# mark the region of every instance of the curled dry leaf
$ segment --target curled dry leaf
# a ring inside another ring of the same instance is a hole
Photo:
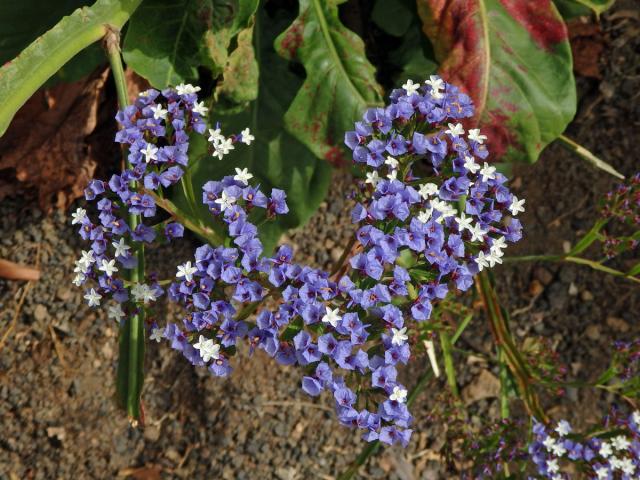
[[[104,89],[109,70],[104,69],[78,82],[57,85],[49,89],[40,90],[21,108],[8,130],[0,140],[0,170],[5,180],[0,180],[0,199],[5,195],[28,189],[35,189],[41,209],[48,212],[55,206],[64,208],[81,195],[86,184],[94,174],[100,159],[109,154],[100,148],[100,133],[96,128],[101,121],[107,118],[112,110],[99,107],[105,100]]]

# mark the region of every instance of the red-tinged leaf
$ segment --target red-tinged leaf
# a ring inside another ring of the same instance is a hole
[[[479,126],[489,138],[489,147],[495,160],[508,161],[521,160],[535,162],[543,148],[562,133],[575,114],[576,96],[571,54],[566,27],[551,0],[531,2],[516,0],[418,0],[418,10],[423,22],[423,30],[433,44],[442,77],[447,81],[458,86],[472,97],[476,106],[476,115],[467,122],[467,127]]]

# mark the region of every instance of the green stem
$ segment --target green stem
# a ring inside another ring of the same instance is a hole
[[[141,416],[140,399],[143,377],[144,343],[144,308],[140,308],[131,315],[123,328],[127,331],[123,336],[120,355],[125,354],[127,358],[120,358],[123,368],[118,371],[118,382],[119,396],[125,405],[128,414],[132,423],[137,423]],[[104,41],[105,47],[110,64],[116,88],[119,108],[123,109],[129,104],[127,86],[120,51],[120,32],[112,28],[108,28]],[[145,276],[144,253],[143,243],[139,243],[135,251],[136,267],[128,271],[128,280],[132,285],[144,281]],[[128,214],[128,226],[132,232],[141,222],[140,215]],[[130,187],[133,191],[137,191],[137,182],[132,181]],[[133,168],[127,159],[127,168]]]
[[[445,329],[440,332],[440,341],[444,359],[445,374],[447,378],[447,382],[452,393],[457,400],[459,400],[459,392],[456,379],[455,367],[454,367],[452,351],[452,343],[448,333]]]
[[[558,139],[564,147],[578,155],[592,165],[620,179],[625,179],[624,175],[615,170],[612,166],[600,159],[587,149],[564,135],[560,135]]]

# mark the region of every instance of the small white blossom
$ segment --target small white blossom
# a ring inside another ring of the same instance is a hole
[[[419,186],[418,192],[423,199],[426,200],[432,195],[436,194],[438,191],[438,187],[436,184],[432,183],[427,183]]]
[[[485,236],[488,232],[487,230],[483,230],[479,223],[477,223],[469,229],[470,232],[472,236],[471,235],[471,240],[472,242],[479,241],[483,241]]]
[[[121,237],[118,242],[112,242],[113,248],[114,246],[115,250],[114,256],[117,257],[121,256],[125,258],[128,254],[128,250],[130,250],[130,247],[125,243],[124,238]]]
[[[155,327],[157,328],[153,328],[151,334],[149,338],[151,340],[155,340],[158,344],[163,338],[163,330],[160,328]]]
[[[107,313],[108,317],[114,319],[114,321],[118,322],[122,321],[121,320],[125,315],[124,311],[123,311],[121,306],[118,302],[118,304],[109,306],[107,309]]]
[[[474,261],[478,266],[479,271],[482,271],[486,266],[488,269],[489,265],[488,259],[485,255],[483,251],[480,251]]]
[[[502,251],[506,246],[506,241],[504,236],[497,237],[499,238],[494,238],[491,247],[491,252],[498,252],[502,253]],[[556,427],[556,431],[559,435],[563,436],[559,429],[562,428],[562,432],[563,430],[568,429],[565,435],[572,430],[568,422],[564,421],[559,422],[557,429]]]
[[[241,133],[241,140],[243,144],[250,145],[255,139],[255,137],[250,133],[250,129],[249,128],[245,128]]]
[[[235,168],[236,175],[234,176],[234,180],[238,181],[244,184],[244,185],[248,185],[248,181],[254,176],[250,173],[249,174],[248,168],[241,169],[237,168]]]
[[[191,262],[187,261],[186,263],[177,267],[177,271],[176,278],[182,278],[184,277],[186,281],[190,282],[193,278],[193,274],[199,270],[194,266],[192,266]]]
[[[456,138],[464,134],[465,131],[462,125],[463,124],[458,123],[454,124],[450,123],[448,123],[448,127],[450,127],[444,132],[452,137]]]
[[[455,217],[456,211],[448,202],[435,199],[431,202],[432,208],[441,213],[441,215],[438,219],[439,224],[446,218],[451,217]]]
[[[99,268],[99,270],[104,272],[107,276],[108,277],[112,277],[113,273],[117,272],[119,270],[118,269],[115,265],[115,260],[111,260],[107,261],[106,259],[102,259],[101,264]]]
[[[102,297],[94,288],[91,288],[90,291],[85,294],[84,297],[87,301],[89,306],[91,307],[100,305],[100,301]]]
[[[366,178],[365,183],[370,184],[374,187],[376,187],[380,179],[378,172],[374,170],[375,171],[367,172],[366,174]]]
[[[394,386],[392,393],[388,398],[392,401],[396,401],[400,403],[404,403],[407,397],[407,390],[403,388],[398,386]]]
[[[190,84],[186,84],[182,83],[175,87],[176,92],[180,95],[184,95],[193,94],[198,92],[202,89],[198,86],[194,86]]]
[[[218,128],[214,129],[209,129],[209,134],[208,141],[214,144],[214,145],[220,143],[220,142],[225,140],[225,137],[221,134],[221,130]]]
[[[497,253],[497,252],[490,251],[489,255],[486,256],[486,260],[489,262],[489,266],[492,268],[497,264],[501,264],[503,263],[502,259],[503,253],[501,252]]]
[[[333,327],[335,328],[337,326],[337,322],[341,320],[341,316],[339,314],[339,309],[337,308],[332,310],[330,307],[326,307],[326,311],[325,315],[321,319],[323,323],[328,323]]]
[[[392,169],[396,169],[398,168],[399,164],[398,160],[391,156],[387,156],[387,157],[384,163],[390,167]]]
[[[636,468],[631,459],[629,458],[624,458],[620,463],[620,469],[624,474],[629,475],[633,475],[636,469]]]
[[[392,181],[397,179],[397,170],[392,170],[387,176],[388,179]]]
[[[213,156],[219,158],[220,160],[232,150],[235,148],[233,142],[231,138],[225,139],[214,145],[214,151]]]
[[[488,136],[480,134],[480,129],[470,129],[468,132],[468,139],[476,142],[483,145],[484,141],[488,138],[486,137]]]
[[[466,217],[465,213],[461,213],[460,217],[456,217],[455,220],[458,225],[458,228],[460,232],[465,229],[471,230],[472,226],[472,221],[474,220],[470,217]]]
[[[216,199],[215,203],[219,204],[221,212],[223,212],[227,209],[232,207],[235,203],[236,202],[236,198],[228,195],[224,190],[223,190],[220,198]]]
[[[407,96],[410,96],[417,93],[420,87],[420,86],[419,82],[418,84],[414,83],[411,79],[408,79],[406,83],[402,85],[402,88],[407,92]]]
[[[599,451],[600,456],[604,457],[605,458],[609,457],[613,452],[611,445],[607,442],[606,441],[601,444]]]
[[[131,288],[131,292],[136,302],[142,302],[146,304],[157,299],[155,291],[146,284],[136,284]]]
[[[481,167],[475,161],[474,157],[467,155],[465,155],[464,159],[465,161],[464,166],[467,170],[473,174],[475,174]]]
[[[597,476],[598,480],[603,480],[608,478],[609,476],[609,470],[608,468],[603,466],[599,468],[595,471]]]
[[[198,343],[193,345],[195,349],[199,350],[200,355],[204,362],[208,362],[212,357],[215,361],[220,358],[220,345],[214,343],[212,339],[207,339],[200,334]]]
[[[157,158],[158,148],[154,145],[147,143],[144,149],[140,150],[140,152],[145,158],[145,162],[148,163],[153,160],[157,160]]]
[[[511,204],[508,208],[512,215],[515,216],[519,213],[525,211],[524,207],[525,199],[523,199],[519,200],[515,195],[513,195]]]
[[[562,457],[567,451],[565,447],[560,443],[556,443],[553,447],[552,449],[553,453],[556,457]]]
[[[614,437],[611,441],[612,445],[615,450],[621,450],[623,451],[628,449],[631,444],[627,438],[621,435]]]
[[[491,166],[486,162],[484,162],[484,166],[483,167],[480,171],[480,175],[482,176],[482,181],[485,182],[489,179],[495,179],[496,177],[495,172],[496,174],[496,168],[492,166]]]
[[[153,113],[153,118],[156,120],[163,119],[161,120],[166,120],[167,114],[168,114],[168,110],[163,108],[161,104],[154,104],[154,106],[150,108]]]
[[[548,435],[542,443],[544,447],[545,447],[547,451],[551,452],[556,445],[556,441],[553,437],[549,436]]]
[[[547,461],[547,470],[552,473],[556,473],[559,471],[559,467],[557,459],[552,459]]]
[[[439,76],[435,75],[431,75],[429,80],[424,81],[426,82],[424,83],[432,87],[431,96],[435,99],[441,99],[444,95],[439,91],[444,89],[444,82]]]
[[[72,214],[72,225],[82,223],[87,216],[86,214],[86,210],[82,208],[77,208],[75,212],[73,213]]]
[[[82,250],[84,251],[81,251],[81,258],[77,261],[86,265],[90,265],[94,263],[95,262],[94,253],[92,250],[86,251]]]
[[[640,411],[634,411],[631,417],[633,422],[635,423],[636,427],[640,428]]]
[[[394,345],[402,345],[407,341],[409,337],[406,335],[407,329],[406,327],[400,328],[402,329],[397,329],[392,327],[392,336],[391,343]]]
[[[79,287],[85,282],[86,278],[86,276],[82,273],[77,273],[72,282],[75,286]]]
[[[432,207],[426,210],[421,212],[420,211],[417,217],[419,221],[423,223],[427,223],[431,217],[433,212],[433,211]]]
[[[199,102],[198,101],[194,102],[194,107],[192,108],[193,112],[205,117],[209,109],[205,106],[204,101]]]

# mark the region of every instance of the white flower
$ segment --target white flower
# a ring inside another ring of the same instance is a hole
[[[502,253],[502,249],[506,248],[506,242],[504,236],[497,237],[499,238],[494,238],[491,247],[491,252],[498,252]],[[568,428],[567,433],[571,431],[571,426],[564,420],[559,423],[557,428],[560,428],[560,425],[566,425],[562,428]],[[556,430],[562,437],[562,434],[556,429]]]
[[[557,459],[547,460],[547,470],[552,473],[556,473],[559,471],[559,467]]]
[[[449,123],[448,124],[449,129],[445,130],[445,133],[450,135],[451,136],[456,138],[463,134],[464,134],[465,131],[462,125],[463,124],[457,123],[455,124]]]
[[[190,84],[186,84],[182,83],[175,87],[176,92],[180,95],[184,95],[193,94],[198,92],[202,89],[198,86],[194,86]]]
[[[394,386],[393,391],[389,398],[392,401],[396,401],[400,403],[404,403],[406,399],[407,395],[407,390],[403,388],[398,386]]]
[[[233,142],[231,138],[225,139],[214,145],[214,151],[213,156],[218,158],[222,161],[223,156],[228,154],[232,150],[235,148]]]
[[[392,181],[397,179],[397,170],[392,170],[387,176],[388,179]]]
[[[419,221],[423,223],[427,223],[431,217],[433,212],[433,211],[432,207],[426,210],[421,212],[420,211],[417,217]]]
[[[613,452],[613,451],[610,444],[606,441],[601,444],[599,451],[600,456],[604,457],[605,458],[609,457]]]
[[[199,102],[197,101],[195,102],[194,103],[194,107],[192,108],[193,112],[198,114],[202,116],[206,116],[208,109],[209,108],[205,107],[204,101]]]
[[[436,184],[432,183],[427,183],[419,186],[419,188],[418,192],[423,199],[425,200],[429,198],[429,196],[433,195],[438,192],[438,187]]]
[[[474,157],[467,155],[465,155],[464,159],[465,161],[464,166],[467,170],[473,174],[475,174],[481,167],[475,161]]]
[[[456,210],[448,202],[435,199],[431,202],[432,207],[436,210],[442,214],[438,219],[439,224],[446,218],[455,216]]]
[[[94,253],[92,250],[86,251],[82,250],[84,251],[81,251],[81,258],[77,261],[85,265],[90,265],[94,263],[95,262]]]
[[[470,232],[472,236],[471,235],[471,240],[472,242],[477,241],[483,241],[484,237],[488,232],[487,230],[483,230],[479,223],[476,223],[473,227],[469,229]]]
[[[627,475],[632,475],[635,471],[636,467],[635,466],[630,458],[624,458],[620,463],[620,467],[619,467],[622,472]]]
[[[569,423],[565,420],[561,420],[557,425],[555,429],[559,436],[563,437],[567,435],[571,432],[571,427]],[[504,239],[504,236],[500,238]],[[493,249],[493,244],[492,247]]]
[[[250,129],[249,128],[245,128],[241,133],[241,141],[247,145],[250,145],[255,139],[255,137],[250,133]]]
[[[102,297],[94,288],[91,288],[89,292],[84,295],[84,297],[87,301],[89,306],[91,307],[100,305],[100,301]]]
[[[484,141],[488,138],[486,137],[488,136],[480,134],[480,129],[470,129],[468,132],[468,139],[476,142],[483,145]]]
[[[112,242],[112,244],[115,249],[115,251],[114,256],[117,257],[121,256],[125,258],[128,254],[128,250],[130,250],[130,247],[125,243],[124,238],[121,237],[118,242]]]
[[[400,328],[402,329],[397,329],[392,327],[392,336],[391,343],[394,345],[402,345],[407,341],[409,337],[406,335],[407,329],[406,327]]]
[[[462,230],[466,229],[471,230],[472,227],[471,227],[473,219],[470,217],[466,217],[465,213],[461,213],[460,217],[456,217],[455,220],[458,225],[459,231],[462,232]]]
[[[86,276],[82,273],[77,273],[72,282],[75,286],[79,287],[85,282],[86,278]]]
[[[78,224],[83,222],[86,217],[86,210],[82,208],[77,208],[75,212],[73,213],[72,214],[72,225]]]
[[[119,270],[118,269],[115,265],[115,260],[111,260],[107,261],[106,259],[102,259],[101,262],[101,266],[100,264],[99,270],[105,272],[106,276],[108,277],[112,277],[113,273],[117,272]]]
[[[158,148],[155,146],[149,143],[147,143],[144,149],[140,150],[140,152],[145,158],[145,162],[148,163],[152,160],[157,160],[157,156]]]
[[[513,195],[511,204],[508,208],[513,216],[515,216],[519,213],[525,211],[524,207],[525,199],[523,199],[519,200],[515,195]]]
[[[197,272],[198,269],[192,265],[190,261],[187,261],[186,263],[177,267],[177,273],[175,277],[180,278],[184,277],[186,281],[190,282],[193,278],[193,274]]]
[[[608,478],[609,474],[609,470],[608,468],[603,466],[597,469],[596,472],[598,479],[599,480],[603,480]]]
[[[221,130],[218,128],[214,129],[209,129],[209,134],[208,141],[214,144],[214,145],[220,143],[220,142],[225,140],[225,137],[221,134]]]
[[[553,454],[557,457],[562,457],[566,452],[567,451],[565,447],[560,443],[556,443],[552,448]]]
[[[489,263],[489,267],[493,268],[497,262],[497,264],[501,264],[503,263],[502,258],[503,254],[501,251],[499,254],[495,252],[491,251],[490,251],[489,255],[486,256],[486,259]]]
[[[125,315],[124,311],[123,311],[121,306],[118,302],[118,304],[110,306],[107,308],[107,312],[108,318],[111,318],[115,320],[113,321],[119,322]]]
[[[611,441],[612,446],[616,450],[627,450],[631,444],[627,438],[621,435],[614,437]]]
[[[622,465],[621,466],[622,463],[620,459],[614,456],[609,459],[609,463],[611,467],[614,470],[616,470],[620,469]]]
[[[199,350],[200,355],[203,361],[207,362],[212,358],[216,360],[220,358],[220,345],[214,343],[212,339],[207,339],[200,334],[198,343],[193,345],[195,349]]]
[[[156,120],[161,119],[165,121],[168,113],[168,110],[164,109],[161,104],[154,104],[154,106],[150,108],[153,113],[153,118]]]
[[[338,314],[339,310],[338,308],[332,310],[330,307],[326,307],[326,311],[325,315],[321,319],[323,323],[328,323],[333,327],[335,328],[337,326],[337,322],[341,320],[341,316]]]
[[[146,284],[135,284],[131,289],[131,293],[134,297],[135,301],[139,302],[143,302],[145,305],[151,301],[155,301],[157,297],[155,291]]]
[[[231,208],[236,201],[236,198],[229,196],[223,189],[221,197],[215,200],[215,203],[219,204],[221,212],[224,212],[226,209]]]
[[[444,82],[439,76],[435,75],[431,75],[429,80],[424,81],[426,82],[424,83],[432,87],[431,96],[435,99],[441,99],[444,95],[439,91],[444,89]]]
[[[635,423],[636,427],[640,428],[640,411],[634,411],[631,417],[633,422]]]
[[[542,443],[546,450],[550,452],[556,446],[556,442],[554,438],[548,435]]]
[[[236,175],[234,176],[234,180],[238,181],[244,184],[244,185],[248,185],[248,181],[254,176],[252,174],[248,172],[248,168],[241,169],[237,168],[235,168]]]
[[[396,169],[398,168],[399,162],[395,158],[391,156],[387,156],[387,157],[384,163],[390,167],[392,169]]]
[[[377,171],[373,170],[375,171],[367,172],[366,174],[366,178],[365,183],[371,184],[375,188],[378,183],[380,179],[380,178]]]
[[[160,328],[153,328],[151,334],[149,338],[151,340],[155,340],[158,344],[163,338],[163,330]]]
[[[478,266],[479,271],[482,271],[484,267],[489,267],[489,264],[488,259],[485,255],[483,251],[480,251],[477,256],[474,260],[475,262]]]
[[[406,83],[402,85],[402,88],[407,92],[407,96],[410,96],[417,93],[420,87],[420,83],[416,84],[410,79],[408,79]]]
[[[484,161],[484,165],[483,167],[480,171],[480,173],[482,177],[482,181],[485,182],[489,179],[495,179],[496,177],[495,172],[496,174],[496,168],[492,166],[488,165],[488,163]]]

